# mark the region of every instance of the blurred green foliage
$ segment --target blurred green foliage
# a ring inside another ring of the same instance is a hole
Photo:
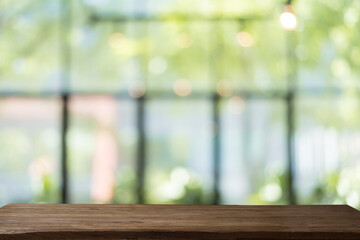
[[[172,91],[174,82],[180,79],[190,79],[194,92],[214,92],[219,81],[225,79],[233,84],[235,91],[250,90],[266,95],[274,91],[287,92],[288,76],[295,76],[297,92],[297,129],[324,127],[333,128],[341,135],[359,131],[360,111],[358,96],[360,65],[360,2],[352,0],[310,0],[294,1],[294,8],[298,17],[298,29],[291,33],[283,31],[277,18],[282,11],[284,2],[275,0],[257,1],[215,0],[211,1],[149,1],[149,8],[143,8],[128,1],[102,1],[90,0],[62,1],[34,0],[29,1],[1,1],[1,30],[4,37],[0,38],[0,92],[39,93],[48,91],[61,92],[62,79],[67,73],[62,67],[63,44],[70,44],[71,52],[70,86],[66,91],[91,93],[96,92],[105,93],[126,92],[133,82],[140,81],[147,87],[147,94],[157,94],[162,91]],[[303,203],[345,203],[360,208],[359,155],[355,153],[339,155],[337,169],[328,172],[324,169],[317,177],[317,182],[310,195],[302,198]],[[24,168],[41,155],[50,151],[19,128],[0,126],[0,172],[29,175]],[[152,172],[156,178],[148,188],[152,190],[147,197],[149,202],[180,203],[207,203],[209,198],[208,189],[195,173],[185,170],[189,177],[188,182],[174,183],[170,177],[177,168],[170,164],[167,169]],[[99,127],[94,119],[74,114],[69,135],[69,155],[72,171],[87,181],[90,173],[94,132]],[[277,204],[286,203],[286,171],[280,171],[252,181],[252,190],[246,203],[267,204]],[[59,178],[52,173],[41,175],[35,182],[33,201],[54,202],[58,200]],[[116,178],[113,203],[135,202],[134,189],[135,174],[126,168]],[[177,20],[166,23],[125,21],[121,23],[97,22],[91,21],[91,17],[95,12],[105,16],[125,16],[142,15],[168,16]],[[248,21],[188,22],[182,18],[189,15],[201,17],[231,17],[256,18]],[[237,34],[243,31],[252,35],[253,46],[243,47],[237,43]],[[71,26],[64,26],[62,21],[67,18],[63,3],[72,8]],[[118,40],[121,47],[113,47],[110,43],[116,32],[123,36]],[[161,196],[161,188],[178,189],[172,196]],[[292,65],[288,65],[287,43],[293,52]],[[153,143],[157,150],[163,147],[165,141]],[[280,113],[274,113],[272,119],[281,119]],[[37,153],[29,153],[36,144]],[[293,41],[286,42],[290,34]]]

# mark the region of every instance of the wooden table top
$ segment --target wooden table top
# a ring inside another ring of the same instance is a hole
[[[360,212],[348,206],[342,205],[296,206],[242,206],[176,205],[75,205],[65,204],[61,205],[41,204],[10,204],[0,208],[0,239],[107,239],[241,239],[360,239]]]

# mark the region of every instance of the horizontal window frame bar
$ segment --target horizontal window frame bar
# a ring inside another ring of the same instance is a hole
[[[270,16],[241,17],[239,16],[224,16],[218,15],[210,16],[175,14],[154,16],[148,15],[142,14],[144,15],[120,15],[108,14],[92,13],[89,17],[89,21],[94,23],[105,22],[222,22],[220,21],[229,22],[241,22],[256,21],[269,20]]]
[[[281,91],[272,91],[274,90],[260,92],[260,91],[244,91],[234,91],[234,93],[229,96],[222,96],[214,92],[210,92],[206,93],[202,92],[193,92],[186,96],[179,96],[174,93],[170,91],[152,91],[149,93],[145,93],[146,98],[150,100],[157,99],[162,99],[166,100],[171,99],[182,99],[186,100],[207,99],[212,99],[213,96],[217,94],[219,97],[224,99],[229,98],[232,96],[240,96],[244,98],[265,99],[286,99],[290,91],[291,90]],[[85,92],[79,91],[63,92],[53,91],[31,92],[9,91],[0,91],[0,98],[5,97],[30,97],[28,98],[37,97],[60,97],[65,95],[72,96],[97,96],[95,95],[103,96],[105,95],[115,97],[121,99],[132,99],[136,100],[137,98],[130,96],[127,91],[115,92],[93,91]],[[346,92],[346,88],[342,89],[336,88],[323,90],[317,89],[308,89],[293,91],[291,91],[294,97],[318,96],[329,97],[339,97],[343,96]],[[356,98],[360,97],[360,88],[354,96],[352,97]]]

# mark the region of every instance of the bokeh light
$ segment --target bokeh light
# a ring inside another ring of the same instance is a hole
[[[231,82],[227,80],[222,80],[218,82],[216,88],[217,91],[220,96],[226,97],[230,96],[233,92],[234,88],[232,82]]]
[[[177,45],[182,48],[189,48],[193,43],[193,39],[191,35],[187,33],[182,33],[177,36],[176,41]]]
[[[124,40],[125,36],[121,33],[115,33],[113,34],[109,37],[109,38],[108,42],[110,46],[110,47],[115,48],[120,48],[122,45],[122,41]]]
[[[234,114],[239,115],[244,111],[245,106],[245,102],[242,98],[238,96],[234,96],[229,100],[228,105],[229,111]]]
[[[185,185],[189,182],[190,178],[189,174],[186,168],[180,167],[176,167],[171,173],[171,181],[181,185]]]
[[[252,35],[250,33],[246,32],[242,31],[244,32],[239,32],[236,37],[237,42],[240,46],[244,47],[248,47],[252,46],[254,41]]]
[[[192,90],[192,85],[190,81],[185,79],[180,79],[175,82],[174,85],[173,89],[176,95],[184,97],[184,96],[189,96]]]
[[[156,75],[160,75],[160,74],[164,73],[167,68],[167,60],[162,57],[158,56],[151,59],[149,63],[149,71],[152,73]]]
[[[279,184],[275,183],[269,183],[260,190],[260,196],[262,200],[269,202],[275,202],[279,200],[281,198],[282,194],[282,190]]]
[[[129,85],[128,90],[129,95],[134,98],[139,98],[145,95],[146,89],[145,84],[143,82],[139,81],[134,81]]]
[[[291,6],[287,5],[285,8],[284,12],[280,15],[280,22],[283,28],[290,31],[293,30],[295,30],[297,26],[297,20],[296,16],[293,12]]]

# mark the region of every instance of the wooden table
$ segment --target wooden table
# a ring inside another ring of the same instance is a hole
[[[360,212],[348,206],[341,205],[305,206],[232,206],[180,205],[55,205],[21,204],[9,204],[0,209],[0,239],[24,240],[29,239],[114,239],[342,239],[353,239],[360,240]]]

